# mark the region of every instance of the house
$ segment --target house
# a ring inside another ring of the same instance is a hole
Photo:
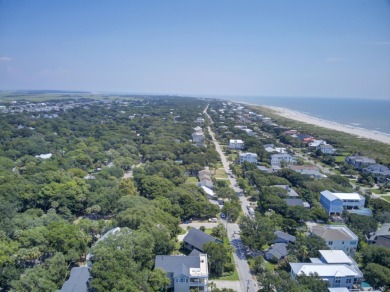
[[[205,186],[201,186],[201,187],[206,194],[208,199],[215,200],[217,200],[217,198],[213,190]]]
[[[213,242],[222,243],[219,239],[215,238],[212,236],[207,234],[200,230],[195,228],[191,228],[186,235],[183,240],[184,243],[184,247],[191,251],[195,249],[201,252],[204,252],[203,247],[203,245],[209,242]]]
[[[288,254],[287,248],[287,244],[285,243],[274,243],[266,252],[265,250],[264,255],[265,259],[270,260],[268,261],[278,262],[282,259],[286,257]]]
[[[306,142],[307,143],[311,142],[315,140],[314,137],[311,136],[306,134],[297,134],[296,137],[298,139],[302,141],[302,142]]]
[[[71,271],[69,279],[65,282],[60,291],[61,292],[85,292],[89,291],[88,287],[88,283],[91,277],[90,272],[90,268],[87,266],[84,266],[80,267],[75,267],[71,269]]]
[[[285,153],[287,152],[286,148],[279,147],[275,147],[274,144],[264,144],[263,146],[266,152],[271,153],[275,152],[280,153]]]
[[[320,179],[326,177],[326,175],[322,174],[320,171],[316,166],[312,165],[289,165],[288,168],[293,170],[303,175],[306,175],[313,178],[317,178]]]
[[[205,137],[203,133],[199,132],[196,132],[192,133],[192,140],[193,142],[199,144],[197,145],[203,144]]]
[[[315,148],[322,144],[327,144],[327,142],[323,140],[319,140],[315,139],[307,145],[310,147],[315,147]]]
[[[271,187],[275,187],[283,189],[287,191],[287,196],[290,198],[299,198],[299,194],[293,189],[288,185],[274,185]]]
[[[208,167],[205,167],[205,169],[198,172],[198,177],[199,181],[198,185],[199,187],[203,187],[203,186],[208,188],[212,190],[213,190],[214,186],[211,177],[211,173]]]
[[[312,227],[312,234],[320,237],[325,240],[328,247],[332,250],[342,250],[348,254],[354,254],[357,248],[358,243],[358,239],[357,235],[352,232],[349,228],[343,225],[323,226],[317,226]]]
[[[363,172],[366,173],[370,174],[377,179],[378,182],[383,183],[390,180],[390,169],[387,167],[383,165],[377,164],[373,164],[363,169]]]
[[[287,199],[283,199],[287,204],[289,206],[300,206],[304,207],[308,209],[310,208],[310,204],[306,202],[303,202],[303,200],[299,198],[289,198]]]
[[[342,214],[343,210],[356,209],[360,209],[364,208],[365,201],[364,197],[357,193],[333,193],[327,190],[321,192],[320,202],[325,209],[329,215],[336,214]]]
[[[317,149],[321,151],[323,154],[327,154],[332,155],[335,153],[335,149],[332,145],[326,144],[319,144],[321,145],[317,146]]]
[[[294,135],[298,133],[297,130],[288,130],[283,133],[286,135]]]
[[[239,163],[241,164],[245,162],[254,163],[254,164],[258,162],[257,161],[258,155],[256,153],[246,152],[240,152],[239,155]]]
[[[276,239],[272,242],[275,243],[282,243],[289,244],[290,242],[293,243],[296,241],[296,237],[288,234],[282,231],[275,231],[274,233],[276,237]]]
[[[245,132],[250,136],[254,136],[256,134],[253,130],[249,129],[243,129],[244,133]]]
[[[371,165],[377,164],[376,163],[375,159],[369,158],[370,157],[361,156],[357,154],[354,155],[350,156],[349,156],[345,158],[345,162],[357,169],[360,170],[361,170]]]
[[[291,155],[287,153],[277,153],[279,154],[275,154],[271,155],[271,165],[276,165],[280,166],[282,162],[283,161],[284,161],[288,164],[295,164],[296,162],[296,158]]]
[[[49,153],[45,154],[35,155],[36,158],[47,159],[48,159],[52,157],[52,153]]]
[[[208,275],[209,277],[207,255],[201,253],[197,255],[181,256],[158,255],[155,259],[155,269],[160,268],[167,272],[167,276],[170,280],[170,286],[165,288],[173,289],[173,291],[188,292],[191,290],[204,291],[208,291]]]
[[[214,189],[214,186],[212,181],[208,179],[201,179],[198,184],[199,187],[206,187],[212,190]]]
[[[196,121],[198,123],[204,123],[205,122],[204,118],[198,117]]]
[[[385,247],[390,248],[390,223],[384,223],[380,229],[375,232],[369,239],[369,243],[373,244],[374,245],[384,246]]]
[[[236,139],[230,139],[229,142],[229,148],[232,149],[243,149],[244,147],[244,142],[242,140]]]
[[[199,132],[202,133],[203,131],[201,127],[198,126],[194,128],[195,132]]]
[[[356,289],[359,291],[360,284],[363,278],[363,274],[358,267],[356,262],[342,251],[340,250],[319,250],[321,258],[311,258],[311,263],[290,263],[291,269],[291,275],[294,279],[298,275],[306,275],[317,274],[323,280],[329,283],[329,288],[343,287],[350,289]]]

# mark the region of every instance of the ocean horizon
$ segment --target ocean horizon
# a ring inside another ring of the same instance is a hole
[[[275,97],[253,96],[214,96],[213,98],[223,99],[235,102],[240,102],[258,105],[283,107],[292,110],[306,114],[310,116],[330,121],[378,132],[390,134],[390,100],[380,99],[343,98],[321,98],[299,97]]]

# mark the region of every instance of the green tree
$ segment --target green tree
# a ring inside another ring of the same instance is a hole
[[[204,244],[203,248],[205,252],[208,256],[208,261],[211,272],[215,274],[216,276],[220,276],[224,273],[225,267],[226,264],[230,262],[229,251],[223,244],[214,242],[209,242],[205,244]]]
[[[243,217],[239,224],[241,231],[241,238],[244,244],[252,249],[259,250],[259,251],[263,250],[263,246],[268,243],[272,241],[275,237],[274,232],[274,228],[273,224],[269,218],[262,216],[256,216],[255,220],[249,217]]]

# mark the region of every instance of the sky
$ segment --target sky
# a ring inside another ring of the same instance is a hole
[[[338,97],[390,99],[390,0],[243,0],[137,0],[0,0],[0,90],[35,89],[80,90],[96,92],[115,92],[194,95]]]

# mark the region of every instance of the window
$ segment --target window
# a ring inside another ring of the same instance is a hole
[[[335,282],[336,284],[340,284],[341,280],[340,279],[336,279]]]
[[[352,241],[351,240],[350,245],[356,245],[356,241]]]
[[[347,278],[346,283],[351,283],[352,281],[352,279],[348,279]]]
[[[333,241],[329,241],[328,244],[329,245],[333,245]]]

